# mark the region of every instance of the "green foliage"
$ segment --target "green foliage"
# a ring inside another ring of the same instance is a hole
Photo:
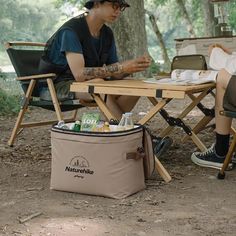
[[[179,38],[189,38],[189,33],[186,27],[186,23],[178,6],[175,0],[145,0],[145,8],[153,13],[157,18],[157,24],[162,34],[170,59],[176,54],[175,45],[174,39]],[[202,1],[196,0],[185,0],[185,5],[193,25],[193,27],[197,37],[201,37],[205,36],[204,28],[203,26],[208,23],[204,21],[204,16],[202,8]],[[148,41],[148,45],[150,53],[156,61],[162,61],[162,56],[160,52],[160,47],[152,28],[148,19],[146,19],[146,28]],[[229,3],[229,23],[236,33],[236,0],[231,0]]]
[[[231,1],[229,5],[229,23],[233,30],[236,31],[236,3],[235,1]]]
[[[56,0],[55,2],[57,7],[63,6],[65,4],[69,3],[73,5],[77,5],[81,8],[82,8],[84,4],[86,1],[87,0]]]
[[[158,74],[160,71],[160,64],[157,63],[153,60],[150,67],[149,66],[149,70],[150,76],[156,74]]]
[[[5,91],[0,88],[0,115],[18,114],[16,113],[18,113],[20,109],[19,100],[20,99],[19,96],[11,95],[7,94]]]
[[[163,37],[168,54],[170,59],[176,54],[175,47],[175,43],[174,39],[177,38],[188,37],[188,33],[185,24],[183,23],[183,19],[180,18],[181,14],[178,12],[178,8],[175,0],[160,1],[156,0],[149,0],[145,2],[145,8],[153,13],[157,18],[157,24]],[[150,53],[155,60],[160,62],[163,60],[160,47],[155,34],[150,23],[148,19],[146,19],[146,27],[148,43],[148,46]],[[161,70],[166,70],[165,68],[161,68]]]
[[[204,29],[203,25],[205,24],[204,21],[204,17],[201,4],[201,1],[197,0],[190,0],[192,1],[188,1],[187,6],[188,14],[189,12],[194,28],[195,32],[198,38],[199,37],[204,36]]]
[[[163,5],[167,4],[168,1],[164,0],[150,0],[150,2],[154,3],[156,6]]]
[[[4,0],[0,0],[0,6],[1,4],[0,13],[0,41],[1,45],[0,50],[3,50],[3,46],[2,46],[5,41],[14,41],[18,40],[27,41],[46,41],[51,34],[52,34],[54,30],[54,26],[58,23],[58,19],[60,19],[60,13],[51,3],[38,1],[37,3],[30,1],[20,1],[10,0],[6,1]]]

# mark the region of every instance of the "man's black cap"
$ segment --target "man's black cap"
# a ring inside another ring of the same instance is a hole
[[[86,2],[84,6],[88,9],[91,9],[92,8],[94,3],[96,2],[100,2],[105,0],[90,0]],[[124,0],[110,0],[107,2],[116,2],[125,7],[130,7],[130,5]]]

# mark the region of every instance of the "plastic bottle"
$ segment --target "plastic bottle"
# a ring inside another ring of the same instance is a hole
[[[126,116],[125,114],[122,114],[122,117],[117,127],[117,130],[120,131],[125,130]]]
[[[132,115],[132,113],[130,112],[126,112],[128,113],[123,114],[121,119],[118,125],[118,129],[119,131],[124,130],[128,130],[134,128],[133,120]]]
[[[132,114],[131,112],[127,112],[126,114],[125,112],[125,118],[126,116],[125,123],[125,130],[133,129],[134,127],[133,121]]]

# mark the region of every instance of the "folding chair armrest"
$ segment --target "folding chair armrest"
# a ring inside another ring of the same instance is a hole
[[[52,73],[47,73],[49,74],[43,74],[28,76],[21,77],[17,77],[17,80],[21,81],[34,79],[37,80],[43,79],[54,78],[56,77],[56,74]]]
[[[35,42],[31,42],[17,41],[9,41],[11,42],[6,42],[5,44],[5,48],[9,48],[13,46],[42,46],[42,47],[46,46],[46,43]]]

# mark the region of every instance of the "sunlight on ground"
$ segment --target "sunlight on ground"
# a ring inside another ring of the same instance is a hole
[[[25,223],[28,232],[32,235],[57,236],[69,236],[67,235],[74,236],[100,236],[105,234],[109,235],[111,232],[112,227],[108,228],[108,222],[104,221],[98,222],[98,220],[92,219],[70,217],[66,217],[64,218],[52,218],[39,220],[35,220],[29,223]]]

